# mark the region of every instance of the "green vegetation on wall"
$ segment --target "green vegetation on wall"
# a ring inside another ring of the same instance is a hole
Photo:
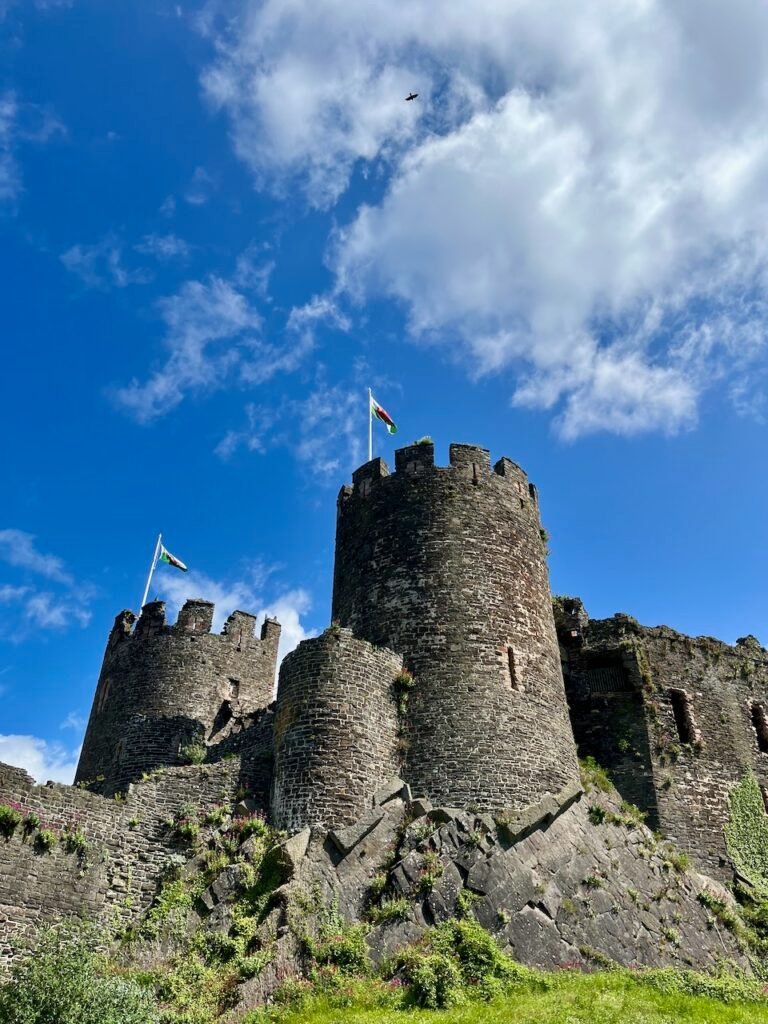
[[[768,899],[768,819],[762,794],[755,776],[750,771],[732,790],[729,797],[729,819],[724,830],[727,849],[737,868],[751,882],[761,899]]]

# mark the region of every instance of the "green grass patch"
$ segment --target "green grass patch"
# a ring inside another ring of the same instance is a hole
[[[529,978],[516,979],[505,993],[486,1001],[468,1001],[442,1010],[420,1009],[411,1006],[406,995],[396,986],[367,984],[365,992],[347,990],[302,994],[300,987],[294,986],[293,1001],[248,1014],[243,1024],[261,1024],[274,1021],[283,1024],[364,1024],[765,1024],[767,1006],[751,1000],[759,997],[759,987],[746,982],[746,991],[731,995],[722,979],[709,979],[677,971],[654,971],[645,976],[621,970],[607,973],[582,974],[571,970],[548,975],[532,971]]]

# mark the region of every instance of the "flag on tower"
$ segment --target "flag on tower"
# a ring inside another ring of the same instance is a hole
[[[370,395],[370,416],[377,418],[383,423],[390,434],[395,434],[397,431],[397,427],[392,419],[385,409]]]
[[[173,555],[161,544],[158,560],[168,564],[178,569],[183,572],[187,572],[188,568],[182,561]]]

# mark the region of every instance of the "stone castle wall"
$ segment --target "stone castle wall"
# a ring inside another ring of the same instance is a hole
[[[40,818],[40,827],[51,830],[60,838],[48,853],[37,849],[32,832],[26,836],[21,825],[10,838],[0,837],[0,966],[10,961],[17,941],[58,917],[83,916],[112,925],[129,925],[148,908],[174,855],[188,856],[188,846],[176,840],[168,822],[185,807],[203,810],[234,799],[242,784],[243,770],[239,756],[214,764],[161,770],[130,788],[123,800],[116,800],[78,788],[56,784],[38,786],[24,770],[0,764],[0,803],[17,805],[24,815],[32,813]],[[79,828],[89,844],[85,859],[66,850],[64,829]]]
[[[393,690],[394,679],[403,666],[401,656],[353,637],[349,631],[333,627],[320,636],[303,642],[285,659],[281,667],[274,722],[275,742],[275,764],[271,811],[276,826],[294,832],[319,822],[333,828],[354,822],[370,805],[371,796],[382,784],[399,772],[398,749],[399,720]]]
[[[214,608],[209,601],[187,601],[174,626],[166,625],[163,602],[146,604],[133,630],[134,613],[122,612],[117,618],[109,638],[75,780],[109,796],[156,767],[187,763],[182,749],[192,742],[214,743],[225,734],[234,716],[268,706],[272,699],[280,625],[267,619],[258,639],[254,636],[255,617],[239,611],[230,616],[221,635],[210,634]]]
[[[728,794],[750,769],[768,790],[768,653],[749,637],[734,647],[707,637],[690,638],[666,627],[644,628],[628,616],[618,615],[611,619],[591,622],[583,631],[583,643],[566,646],[566,681],[576,737],[581,754],[591,754],[610,772],[620,792],[648,813],[649,824],[692,854],[709,873],[722,877],[729,872],[723,830],[728,818]]]
[[[521,807],[559,790],[576,777],[575,747],[568,717],[558,653],[536,491],[518,465],[502,458],[491,471],[487,449],[452,444],[449,468],[436,468],[432,444],[419,444],[396,452],[396,471],[392,476],[379,458],[355,471],[352,485],[339,494],[332,617],[360,637],[400,653],[417,680],[408,701],[407,755],[403,775],[414,789],[441,803],[484,808]]]

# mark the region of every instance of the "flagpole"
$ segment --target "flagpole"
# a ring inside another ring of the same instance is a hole
[[[368,461],[372,461],[372,392],[370,388],[368,388]]]
[[[157,540],[143,596],[139,610],[141,611],[146,603],[150,587],[153,574],[156,567],[161,545],[162,534],[159,534]]]

